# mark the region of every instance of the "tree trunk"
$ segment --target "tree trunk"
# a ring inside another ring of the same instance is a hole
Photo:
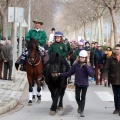
[[[114,41],[116,45],[118,42],[117,27],[116,26],[116,16],[115,11],[112,7],[110,10],[109,8],[111,15],[113,27],[114,37]]]
[[[11,30],[11,44],[14,45],[14,22],[10,23],[12,24],[11,27],[12,25]]]
[[[84,40],[87,40],[86,31],[86,23],[84,23]]]
[[[97,41],[97,35],[98,37],[97,30],[98,30],[97,27],[97,21],[95,24],[95,29],[94,27],[95,30],[94,41]]]
[[[84,25],[82,25],[81,36],[83,40],[84,38]]]
[[[100,45],[101,37],[101,21],[99,16],[98,18],[98,42]]]
[[[2,16],[2,36],[6,38],[7,40],[8,38],[8,23],[7,18],[8,14],[7,10],[8,11],[7,7],[4,11],[4,14]]]
[[[101,43],[103,46],[104,42],[104,32],[103,21],[103,17],[102,15],[100,21],[101,19]]]
[[[90,44],[93,40],[93,22],[91,22],[91,27],[90,40]]]
[[[111,29],[110,42],[110,46],[113,48],[115,44],[114,39],[114,35],[113,26],[113,22],[111,22]]]

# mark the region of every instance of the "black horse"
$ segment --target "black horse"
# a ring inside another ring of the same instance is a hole
[[[61,73],[66,71],[65,67],[63,63],[62,57],[57,53],[53,54],[50,55],[49,63],[46,69],[45,81],[48,86],[48,90],[49,89],[51,93],[52,103],[50,110],[50,114],[53,115],[55,115],[57,109],[58,110],[62,110],[63,108],[63,98],[65,91],[65,90],[67,86],[67,78],[65,77],[59,76],[56,74]]]

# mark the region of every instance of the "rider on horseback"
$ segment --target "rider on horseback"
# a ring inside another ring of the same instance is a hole
[[[62,32],[57,31],[56,33],[55,31],[54,38],[54,43],[52,43],[49,49],[49,55],[53,53],[57,53],[62,56],[64,64],[67,70],[66,70],[67,72],[70,68],[70,67],[66,59],[67,52],[67,48],[65,44],[63,42],[63,36],[64,36]],[[70,83],[69,80],[68,83]]]
[[[44,58],[44,44],[46,43],[47,35],[46,37],[46,32],[45,31],[41,29],[41,25],[43,25],[43,22],[42,22],[38,19],[32,21],[35,23],[35,29],[33,29],[29,30],[29,31],[26,35],[25,37],[26,43],[32,39],[38,40],[38,47],[42,56],[42,61]],[[16,67],[17,69],[20,63],[23,67],[22,66],[22,70],[24,70],[24,67],[27,54],[27,49],[24,53],[23,51],[19,64],[17,61],[15,65],[16,65]]]

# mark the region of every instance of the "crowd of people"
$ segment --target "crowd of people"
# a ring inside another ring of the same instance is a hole
[[[89,78],[90,76],[92,80],[95,80],[96,85],[100,85],[104,84],[104,86],[112,87],[113,92],[114,96],[115,109],[113,113],[114,114],[120,113],[120,44],[115,45],[115,50],[114,50],[109,46],[104,49],[102,45],[97,42],[92,42],[86,41],[82,39],[81,40],[77,40],[73,39],[69,41],[64,35],[63,33],[59,31],[55,31],[55,27],[51,29],[52,33],[50,37],[50,42],[49,40],[47,41],[46,31],[42,30],[41,25],[43,25],[43,22],[38,19],[34,20],[33,20],[34,25],[35,23],[35,28],[30,30],[26,35],[25,39],[27,43],[28,42],[32,39],[38,40],[38,47],[42,56],[42,61],[44,62],[45,66],[50,63],[49,62],[49,55],[53,53],[58,53],[62,56],[67,72],[63,73],[58,73],[58,76],[65,76],[69,78],[67,83],[71,83],[70,76],[74,74],[75,74],[75,79],[74,83],[75,87],[75,93],[76,101],[78,105],[78,110],[77,110],[81,115],[81,117],[84,117],[84,110],[86,95],[87,89],[89,85]],[[6,40],[5,45],[0,44],[0,78],[4,79],[6,80],[7,79],[11,80],[12,69],[11,71],[11,69],[13,64],[12,47],[10,43]],[[27,54],[27,50],[25,50],[22,54],[20,61],[15,64],[20,64],[24,66]],[[2,70],[2,66],[4,62],[4,71],[3,78],[1,74]],[[7,78],[7,72],[9,68],[9,75]],[[46,54],[48,58],[46,60]]]

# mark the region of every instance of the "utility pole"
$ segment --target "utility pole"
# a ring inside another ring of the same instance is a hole
[[[28,17],[28,32],[30,30],[31,24],[31,0],[29,0],[29,4]]]

